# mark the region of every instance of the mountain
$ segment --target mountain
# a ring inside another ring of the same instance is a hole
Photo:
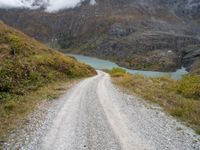
[[[59,80],[83,77],[94,75],[95,71],[90,67],[86,65],[79,63],[73,58],[64,56],[64,55],[56,51],[51,49],[37,41],[32,39],[24,34],[8,26],[1,22],[0,23],[0,83],[0,101],[3,99],[2,95],[5,95],[5,93],[10,94],[22,95],[30,91],[35,90],[44,85],[53,81],[59,81]]]
[[[21,30],[32,37],[53,46],[64,49],[68,52],[83,54],[112,60],[122,66],[135,69],[169,71],[173,71],[182,66],[185,66],[190,72],[199,72],[198,70],[200,62],[200,25],[200,3],[195,0],[185,0],[181,1],[177,0],[103,0],[96,0],[96,5],[90,5],[91,1],[90,0],[86,0],[74,8],[66,9],[50,13],[45,11],[46,8],[40,7],[40,9],[0,9],[0,19],[12,26]]]

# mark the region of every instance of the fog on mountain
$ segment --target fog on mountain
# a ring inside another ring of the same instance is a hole
[[[52,0],[0,0],[0,8],[7,8],[5,9],[14,8],[25,8],[34,9],[41,8],[41,7],[45,8],[47,12],[53,12],[58,11],[62,9],[71,8],[73,8],[80,4],[80,3],[84,1],[84,0]],[[91,0],[90,4],[92,5],[96,3],[95,0]]]

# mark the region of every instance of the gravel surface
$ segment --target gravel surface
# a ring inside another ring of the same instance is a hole
[[[57,100],[40,105],[38,110],[32,114],[24,129],[21,129],[10,136],[10,141],[5,145],[4,149],[41,150],[123,150],[194,150],[200,150],[200,136],[195,134],[193,130],[178,122],[173,118],[165,114],[161,108],[148,103],[138,98],[122,92],[112,84],[109,76],[105,73],[101,71],[98,71],[98,75],[82,81],[71,88],[67,93]]]

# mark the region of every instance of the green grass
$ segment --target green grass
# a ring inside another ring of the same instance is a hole
[[[159,104],[167,112],[171,115],[183,121],[188,125],[195,129],[197,133],[200,133],[200,94],[200,76],[198,75],[188,75],[184,77],[183,78],[183,79],[178,81],[174,80],[169,77],[151,78],[145,77],[141,75],[131,75],[126,73],[122,74],[119,76],[115,76],[116,72],[113,75],[111,70],[111,75],[113,78],[113,82],[123,88],[129,92],[136,94],[144,99],[149,101],[155,103]]]
[[[73,58],[65,56],[58,52],[57,52],[34,40],[20,32],[10,27],[9,27],[2,23],[0,23],[0,78],[0,93],[8,92],[14,94],[23,94],[28,91],[36,89],[41,86],[47,83],[57,80],[65,78],[72,78],[90,76],[95,74],[94,69],[84,64],[78,62]]]
[[[110,72],[113,77],[119,77],[127,73],[126,70],[125,70],[121,68],[116,68],[118,67],[114,68],[110,71],[112,72]]]
[[[200,78],[199,76],[191,75],[189,76],[184,76],[182,80],[179,81],[176,87],[177,87],[177,91],[181,94],[185,96],[185,97],[197,99],[200,98]]]
[[[96,74],[95,70],[89,66],[82,63],[77,62],[74,58],[66,56],[48,47],[18,31],[0,22],[0,135],[5,135],[8,131],[15,121],[19,120],[19,118],[23,118],[27,112],[33,108],[36,104],[38,99],[40,99],[45,92],[47,96],[42,97],[44,98],[53,99],[57,96],[50,94],[53,93],[50,86],[46,91],[45,88],[48,85],[55,86],[53,85],[62,81],[68,81],[73,79],[77,79],[94,75]],[[37,91],[40,89],[44,90],[44,92]]]

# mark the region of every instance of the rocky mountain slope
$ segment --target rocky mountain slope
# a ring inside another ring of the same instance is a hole
[[[72,9],[62,10],[58,12],[50,13],[45,12],[43,8],[35,10],[23,9],[0,9],[0,19],[13,26],[21,30],[35,38],[51,45],[65,49],[69,52],[79,53],[104,58],[112,60],[123,66],[130,68],[148,70],[174,71],[175,70],[183,65],[189,69],[187,70],[198,72],[199,60],[200,38],[199,40],[200,30],[199,26],[200,22],[200,5],[198,1],[192,0],[186,0],[182,1],[174,0],[170,0],[166,1],[162,0],[96,0],[96,5],[90,5],[90,0],[85,0],[77,7]]]

